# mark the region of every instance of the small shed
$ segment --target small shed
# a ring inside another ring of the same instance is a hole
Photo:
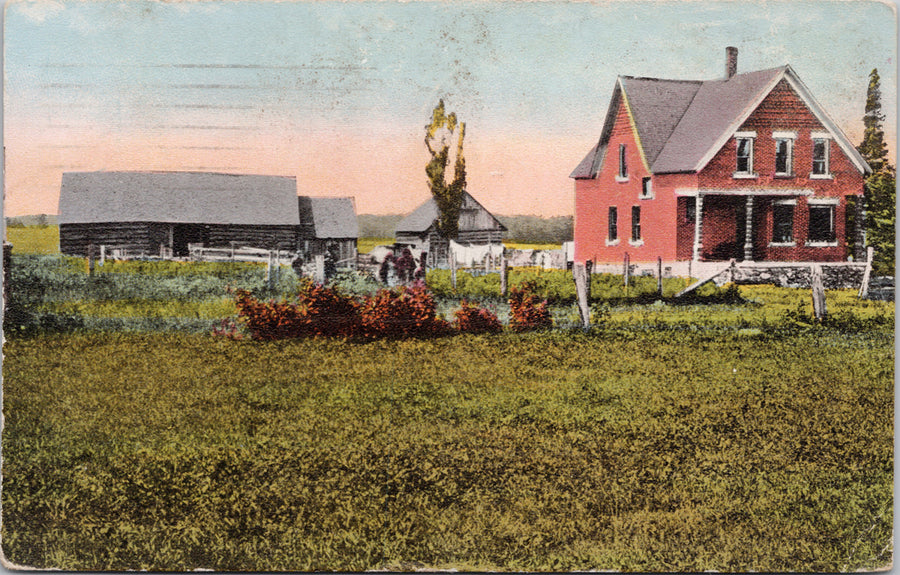
[[[427,251],[429,264],[438,266],[447,265],[448,260],[449,240],[441,236],[437,230],[436,223],[439,217],[439,211],[435,199],[430,198],[399,223],[395,231],[395,243],[408,245]],[[464,192],[459,218],[459,230],[455,242],[462,244],[501,244],[507,229],[502,223],[467,192]]]
[[[85,256],[90,244],[151,255],[166,254],[187,257],[189,244],[201,244],[208,247],[239,245],[267,249],[296,250],[300,222],[297,206],[296,181],[294,177],[193,172],[100,172],[63,173],[59,205],[60,250],[63,254]]]
[[[355,264],[357,252],[357,243],[359,231],[354,197],[318,197],[300,196],[298,200],[300,225],[298,239],[298,250],[302,255],[303,259],[307,260],[317,255],[323,255],[330,250],[340,266],[340,262]]]

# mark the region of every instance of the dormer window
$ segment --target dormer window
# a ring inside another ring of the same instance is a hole
[[[773,137],[775,140],[775,176],[788,177],[793,175],[793,143],[796,136],[796,132],[773,132]]]
[[[754,144],[756,136],[756,132],[738,132],[735,134],[736,146],[736,167],[733,176],[737,178],[749,178],[756,177],[754,171]]]
[[[816,178],[827,179],[832,177],[830,170],[830,134],[813,132],[811,135],[813,144],[812,165],[811,177]]]
[[[617,177],[617,181],[627,181],[628,177],[627,163],[626,154],[626,144],[619,144],[619,165]]]

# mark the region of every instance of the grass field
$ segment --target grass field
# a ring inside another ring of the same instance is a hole
[[[597,276],[591,331],[577,329],[577,310],[563,295],[572,279],[563,273],[530,272],[552,299],[556,329],[546,332],[361,343],[316,339],[271,342],[237,341],[210,336],[211,326],[235,310],[226,288],[244,287],[267,297],[289,297],[297,279],[286,269],[274,291],[266,290],[263,266],[172,262],[111,262],[88,277],[82,259],[14,252],[11,308],[22,314],[8,319],[3,365],[3,435],[2,546],[6,559],[22,565],[70,570],[411,570],[834,571],[884,567],[892,561],[894,303],[857,300],[852,290],[827,291],[830,321],[813,324],[809,291],[742,285],[738,298],[712,299],[687,305],[623,295],[614,278]],[[482,278],[472,278],[466,288],[504,317],[504,305]],[[464,293],[439,297],[439,309],[450,315]],[[367,279],[346,278],[346,289],[372,289]]]
[[[41,227],[34,226],[22,227],[9,227],[6,229],[7,235],[7,240],[12,244],[15,253],[32,254],[55,254],[59,253],[59,227],[55,225],[50,225]]]
[[[90,334],[8,341],[4,366],[4,435],[3,546],[7,559],[25,565],[71,569],[363,570],[426,567],[489,570],[835,570],[882,565],[889,559],[892,509],[893,347],[891,333],[801,335],[776,338],[613,331],[597,336],[567,333],[360,344],[315,340],[264,344],[213,339],[209,336]]]

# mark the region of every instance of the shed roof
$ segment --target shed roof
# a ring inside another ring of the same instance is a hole
[[[298,200],[299,206],[299,217],[302,224],[312,223],[315,237],[320,239],[337,238],[358,238],[359,230],[354,198],[350,197],[318,197],[300,196]]]
[[[299,225],[295,177],[259,175],[243,175],[197,172],[70,172],[63,174],[59,204],[59,223],[153,222],[252,225]]]
[[[430,198],[418,207],[398,224],[395,230],[396,233],[425,233],[439,217],[439,211],[435,198]],[[482,229],[498,229],[506,231],[506,227],[467,192],[464,191],[462,208],[478,210],[488,217],[484,218],[460,218],[460,231],[472,231],[485,222],[490,222],[491,226]]]

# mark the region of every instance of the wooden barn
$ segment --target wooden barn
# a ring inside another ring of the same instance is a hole
[[[448,261],[449,240],[441,237],[437,230],[436,222],[440,216],[436,201],[432,198],[422,204],[399,223],[395,231],[395,243],[408,245],[428,252],[429,265],[445,266]],[[461,244],[501,244],[507,228],[468,193],[465,191],[459,217],[459,231],[455,241]]]
[[[190,244],[212,247],[250,247],[298,252],[323,253],[327,242],[333,242],[341,256],[355,251],[358,228],[352,198],[297,198],[295,177],[194,172],[79,172],[63,174],[60,198],[60,251],[68,255],[86,255],[90,244],[133,254],[187,256]]]
[[[299,196],[299,220],[298,251],[305,260],[330,251],[337,262],[355,262],[357,252],[358,224],[354,201],[353,197],[317,197]]]

